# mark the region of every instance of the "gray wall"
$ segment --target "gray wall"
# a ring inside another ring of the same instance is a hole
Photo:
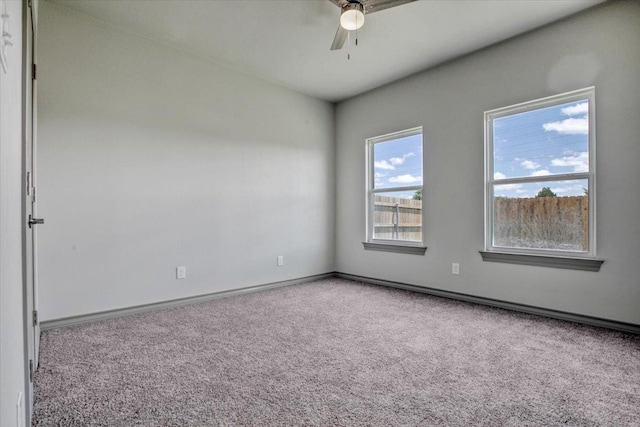
[[[40,231],[40,285],[41,319],[46,320],[295,278],[334,270],[640,324],[640,222],[640,199],[638,193],[640,150],[640,88],[639,3],[615,2],[338,104],[335,124],[332,106],[172,49],[164,44],[107,25],[48,2],[42,4],[40,35],[40,206],[40,214],[48,220]],[[606,260],[599,273],[481,262],[478,252],[483,246],[483,111],[592,85],[596,85],[598,201],[598,256]],[[420,125],[425,129],[425,201],[427,254],[420,256],[364,251],[361,243],[365,237],[365,138]],[[174,279],[176,265],[187,265],[187,280]],[[451,262],[461,263],[461,276],[450,275]],[[285,255],[285,266],[276,268],[276,255]]]
[[[41,320],[47,320],[180,298],[334,271],[334,106],[226,68],[45,1],[40,14],[39,45],[39,213],[47,222],[39,231],[39,256]],[[187,266],[187,279],[175,280],[175,266]],[[276,267],[276,256],[284,255],[284,266]]]
[[[337,108],[337,239],[336,262],[338,271],[498,299],[586,315],[640,324],[640,166],[640,2],[614,2],[341,103]],[[597,190],[597,253],[605,262],[599,273],[483,262],[478,252],[483,249],[483,111],[585,87],[596,86]],[[421,256],[365,251],[361,243],[365,238],[365,138],[417,126],[424,125],[424,189],[427,253]],[[451,276],[451,262],[460,262],[461,275]]]
[[[14,46],[7,48],[8,68],[6,75],[0,67],[0,272],[0,426],[16,426],[18,414],[17,408],[18,396],[22,394],[22,410],[26,404],[25,397],[25,363],[24,338],[22,248],[22,202],[21,198],[22,156],[22,66],[22,51],[21,34],[22,2],[5,1],[6,12],[10,16],[8,23]],[[26,414],[22,412],[23,423]]]

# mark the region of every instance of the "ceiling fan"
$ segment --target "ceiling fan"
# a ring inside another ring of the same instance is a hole
[[[369,14],[401,5],[415,1],[416,0],[328,0],[332,3],[339,7],[341,11],[340,23],[331,46],[331,50],[337,50],[342,48],[347,38],[348,32],[361,28],[364,23],[364,17]]]

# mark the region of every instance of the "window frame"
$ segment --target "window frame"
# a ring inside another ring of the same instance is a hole
[[[422,255],[426,250],[425,243],[424,186],[424,135],[422,126],[418,126],[412,128],[386,134],[366,139],[365,149],[366,153],[365,159],[366,163],[366,213],[365,217],[366,229],[366,238],[363,244],[366,250],[378,250]],[[421,200],[421,241],[383,239],[374,238],[374,198],[377,193],[384,193],[393,192],[396,191],[420,191],[423,196]],[[375,184],[374,145],[385,142],[416,135],[421,135],[422,153],[421,163],[422,183],[419,185],[409,185],[376,189]]]
[[[595,110],[595,87],[590,87],[487,111],[484,112],[485,162],[485,183],[484,190],[485,198],[484,221],[484,252],[495,254],[518,255],[519,257],[511,257],[500,260],[494,256],[490,259],[483,254],[485,260],[514,263],[515,260],[524,261],[523,256],[531,255],[537,257],[532,262],[515,262],[524,264],[537,265],[547,265],[544,258],[595,259],[596,255],[596,143]],[[588,172],[576,172],[535,176],[498,179],[494,178],[493,121],[499,118],[587,99],[589,106],[588,119],[589,131],[588,136],[589,168]],[[588,251],[571,251],[536,248],[517,248],[498,246],[493,246],[494,212],[494,189],[495,185],[536,183],[580,179],[586,179],[588,187]],[[574,265],[565,268],[578,268]]]

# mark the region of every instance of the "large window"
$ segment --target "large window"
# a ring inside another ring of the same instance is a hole
[[[579,257],[595,257],[595,173],[594,88],[589,88],[522,104],[485,112],[486,184],[486,229],[485,250],[521,254]]]
[[[412,246],[421,246],[423,242],[422,192],[423,188],[423,150],[422,127],[367,139],[368,176],[367,213],[367,242],[372,243]]]

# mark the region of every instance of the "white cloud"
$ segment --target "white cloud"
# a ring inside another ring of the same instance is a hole
[[[551,174],[550,171],[544,169],[542,170],[538,170],[533,172],[530,176],[535,176],[533,177],[542,176],[546,176]]]
[[[560,121],[552,122],[543,124],[544,130],[548,132],[551,131],[555,131],[561,134],[573,135],[582,134],[588,134],[589,128],[588,121],[586,117],[580,118],[571,118]]]
[[[389,182],[393,183],[397,183],[408,184],[422,181],[422,177],[420,176],[414,177],[413,175],[409,174],[405,174],[395,177],[393,177],[389,178]]]
[[[376,172],[374,176],[376,177],[374,178],[382,178],[388,175],[386,175],[386,174],[378,172]]]
[[[522,187],[522,184],[499,184],[499,190],[505,190],[518,189]],[[497,180],[503,179],[507,178],[506,175],[500,172],[495,172],[494,175],[494,179]]]
[[[574,167],[573,172],[584,172],[588,171],[589,163],[588,152],[581,152],[576,155],[572,156],[567,156],[560,158],[554,159],[550,162],[552,166],[567,167]]]
[[[522,184],[502,184],[498,186],[500,190],[509,190],[516,189],[516,190],[522,187]]]
[[[377,168],[387,170],[395,170],[395,167],[387,162],[386,160],[381,160],[383,161],[375,161],[374,164],[375,168]]]
[[[588,102],[582,102],[568,107],[562,108],[561,113],[567,116],[573,116],[582,115],[582,117],[576,118],[569,118],[561,121],[557,121],[543,124],[544,131],[555,131],[561,134],[571,135],[588,134],[589,129],[588,116],[589,107]]]
[[[540,166],[540,164],[534,162],[529,160],[525,160],[521,162],[520,165],[526,169],[533,170],[538,169]]]
[[[567,107],[561,109],[562,114],[566,115],[571,116],[588,113],[589,108],[588,103],[589,102],[583,102],[578,104]]]
[[[406,159],[406,158],[416,155],[412,152],[410,152],[405,154],[401,157],[393,157],[389,159],[390,163],[395,166],[398,166],[404,163]]]
[[[571,190],[569,189],[571,188],[561,187],[554,188],[556,187],[552,188],[551,187],[551,192],[552,191],[555,193],[565,193]]]
[[[507,178],[506,175],[500,172],[495,172],[494,175],[494,179],[497,180],[503,179]]]
[[[511,190],[515,190],[518,191],[518,189],[522,188],[522,184],[502,184],[504,185],[500,185],[499,188],[496,188],[497,191]]]

